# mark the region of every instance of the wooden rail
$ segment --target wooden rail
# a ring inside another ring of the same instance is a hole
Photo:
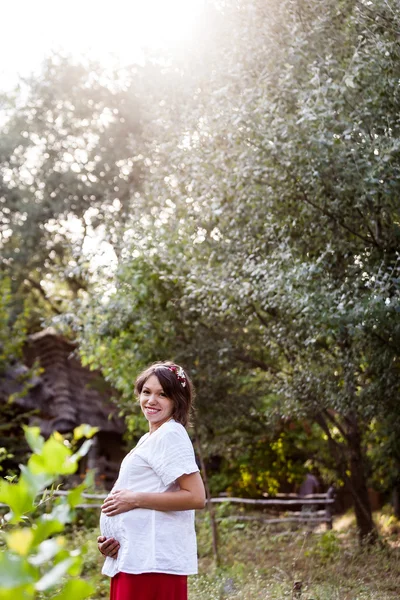
[[[282,506],[303,505],[332,504],[336,501],[326,496],[315,498],[309,496],[303,497],[298,496],[295,500],[292,495],[286,499],[284,498],[258,499],[254,499],[231,497],[211,498],[211,502],[216,503],[221,503],[225,502],[257,505],[274,506]]]
[[[287,507],[299,506],[303,507],[301,511],[290,511],[290,513],[284,516],[271,518],[267,516],[259,515],[231,515],[223,518],[226,519],[240,521],[258,521],[272,524],[286,522],[319,523],[326,523],[328,529],[332,529],[332,522],[333,506],[335,502],[334,493],[334,489],[330,488],[326,494],[321,494],[309,495],[304,497],[291,495],[278,495],[277,497],[264,499],[256,499],[233,497],[225,497],[211,498],[210,501],[215,504],[227,503],[269,507],[276,506],[283,510]],[[108,494],[94,494],[82,493],[82,498],[89,500],[104,500]],[[74,508],[89,509],[101,508],[102,503],[83,503],[78,505]],[[66,496],[69,491],[57,490],[49,494],[49,499],[53,496]],[[319,505],[324,505],[324,510],[307,510],[308,507],[313,508]],[[0,504],[0,507],[6,507],[6,504]]]
[[[249,521],[251,520],[274,524],[274,523],[291,522],[314,523],[325,523],[328,529],[332,529],[333,511],[333,506],[335,502],[335,491],[332,486],[326,494],[317,494],[304,496],[286,495],[280,495],[274,498],[262,499],[253,499],[232,497],[212,498],[211,503],[233,503],[260,506],[275,506],[285,510],[285,507],[299,506],[303,507],[301,511],[290,511],[288,515],[272,518],[267,516],[257,515],[246,515],[228,516],[227,519],[236,520]],[[324,510],[311,510],[319,505],[324,505]]]

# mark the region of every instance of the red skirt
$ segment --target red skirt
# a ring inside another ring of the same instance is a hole
[[[121,572],[111,578],[110,600],[187,600],[187,575],[180,575],[157,573],[129,574]]]

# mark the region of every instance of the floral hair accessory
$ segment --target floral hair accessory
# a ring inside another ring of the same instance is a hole
[[[168,369],[175,374],[182,387],[186,387],[186,376],[184,371],[182,367],[174,365],[170,365],[172,366],[167,366],[167,370]]]

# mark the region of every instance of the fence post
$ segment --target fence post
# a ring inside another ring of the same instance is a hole
[[[328,501],[325,506],[327,531],[328,530],[332,530],[332,522],[333,508],[333,504],[329,502],[329,500],[333,500],[335,497],[335,488],[332,486],[330,486],[327,492],[326,496],[326,500]]]
[[[215,565],[219,567],[220,561],[218,546],[218,534],[217,523],[215,515],[214,507],[211,501],[211,497],[206,467],[204,459],[199,435],[195,424],[194,426],[195,436],[195,444],[199,459],[206,493],[206,505],[209,512],[211,529],[213,553],[214,557]]]

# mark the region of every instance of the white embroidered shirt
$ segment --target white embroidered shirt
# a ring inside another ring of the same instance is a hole
[[[134,509],[111,517],[101,514],[100,523],[101,535],[108,537],[112,537],[119,541],[120,545],[117,559],[106,557],[102,573],[111,577],[120,572],[136,574],[154,572],[188,575],[197,573],[197,552],[194,522],[194,510],[180,511],[160,511],[148,509]],[[162,492],[180,490],[176,479],[184,474],[189,474],[199,471],[196,463],[192,444],[185,428],[173,419],[161,425],[153,434],[146,433],[139,441],[137,446],[123,459],[118,478],[112,490],[127,489],[136,492]]]

